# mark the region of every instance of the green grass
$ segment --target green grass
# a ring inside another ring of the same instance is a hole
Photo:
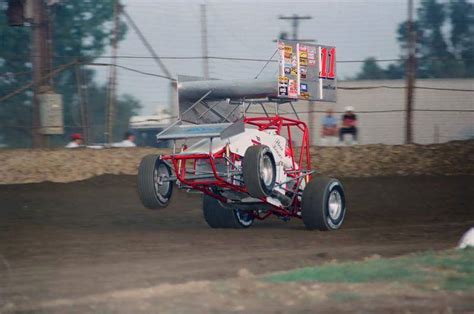
[[[349,302],[360,299],[361,297],[361,296],[355,293],[349,292],[337,292],[329,294],[329,298],[336,301],[343,302]]]
[[[395,282],[403,282],[427,285],[433,285],[448,290],[466,290],[474,288],[474,249],[466,249],[464,250],[451,250],[437,253],[431,252],[416,254],[398,258],[380,259],[357,262],[350,262],[324,265],[299,269],[270,276],[266,279],[275,282],[288,282],[307,281],[341,283]]]

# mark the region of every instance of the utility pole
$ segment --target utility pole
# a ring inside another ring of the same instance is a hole
[[[314,42],[315,40],[310,39],[304,40],[306,39],[298,39],[299,24],[301,20],[309,20],[313,18],[310,16],[300,16],[296,14],[291,15],[293,16],[279,16],[280,21],[281,20],[289,20],[291,21],[292,29],[292,37],[290,40],[296,41],[297,40],[308,42]]]
[[[207,24],[206,5],[201,3],[200,7],[201,13],[201,39],[203,62],[202,64],[203,68],[203,75],[205,79],[209,79],[209,70],[208,49],[207,27]]]
[[[32,142],[34,148],[44,147],[47,143],[47,137],[41,133],[40,108],[40,101],[39,97],[40,93],[45,91],[45,87],[43,87],[49,83],[44,81],[43,77],[47,75],[49,71],[49,66],[48,66],[50,58],[48,56],[50,50],[47,43],[48,34],[47,25],[45,5],[44,0],[36,0],[31,2],[32,8],[32,20],[31,24],[32,30],[32,35],[31,58],[32,62],[34,94],[33,101],[33,119]]]
[[[53,18],[51,6],[47,3],[45,10],[45,15],[44,19],[46,39],[46,65],[45,65],[47,73],[51,73],[53,70]],[[48,81],[48,83],[52,90],[53,86],[54,78],[55,77],[51,76]]]
[[[416,73],[416,61],[415,57],[416,49],[416,34],[414,29],[413,20],[413,0],[408,0],[408,24],[407,31],[408,39],[407,52],[406,75],[406,132],[405,143],[408,144],[413,143],[413,131],[412,116],[414,93],[414,88]]]
[[[88,124],[87,107],[85,98],[84,91],[85,90],[82,76],[82,70],[79,64],[75,64],[75,71],[77,90],[79,100],[81,120],[82,131],[84,138],[85,143],[88,144],[89,142],[89,134]]]
[[[114,25],[112,37],[112,48],[111,63],[109,75],[108,100],[107,106],[106,129],[106,139],[108,143],[113,143],[113,127],[115,115],[116,100],[117,94],[116,90],[117,86],[117,58],[118,38],[118,34],[120,19],[120,4],[119,0],[115,0],[114,9]]]

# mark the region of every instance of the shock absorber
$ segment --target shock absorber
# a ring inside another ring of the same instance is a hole
[[[284,207],[287,207],[291,205],[291,203],[292,199],[289,197],[277,191],[274,191],[271,196],[277,199],[281,202]]]

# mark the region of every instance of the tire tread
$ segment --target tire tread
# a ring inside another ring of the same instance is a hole
[[[246,187],[249,193],[252,197],[259,198],[264,198],[268,196],[267,194],[261,185],[261,181],[258,173],[256,173],[256,169],[258,169],[259,165],[259,159],[261,155],[263,150],[268,147],[264,145],[255,145],[247,148],[244,155],[242,171],[243,173],[243,179]]]
[[[334,229],[327,223],[325,213],[324,203],[326,200],[329,186],[333,181],[340,182],[334,178],[324,177],[316,177],[308,183],[303,192],[302,203],[302,216],[303,222],[307,229],[312,230],[329,231]]]
[[[158,197],[156,196],[154,188],[153,175],[156,163],[160,156],[155,154],[151,154],[144,157],[140,163],[138,171],[137,184],[139,196],[141,201],[144,206],[150,209],[158,209],[166,207],[169,202],[165,204],[159,201]]]
[[[241,225],[238,220],[235,214],[232,209],[225,208],[220,204],[218,200],[206,194],[203,197],[203,215],[206,222],[211,228],[231,228],[238,229],[245,228],[245,226]]]

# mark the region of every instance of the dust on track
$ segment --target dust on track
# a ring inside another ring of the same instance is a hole
[[[25,304],[60,298],[72,298],[121,290],[151,287],[165,283],[182,283],[192,280],[214,280],[234,277],[240,269],[245,268],[256,274],[318,264],[333,260],[361,259],[376,254],[383,256],[394,256],[416,251],[445,249],[455,246],[462,233],[474,223],[474,176],[432,177],[415,176],[407,177],[353,178],[343,179],[348,199],[348,211],[343,229],[335,232],[311,232],[304,229],[301,221],[295,220],[288,223],[273,219],[257,223],[248,230],[218,230],[208,228],[201,215],[201,196],[177,192],[166,210],[152,211],[144,209],[138,200],[134,176],[102,176],[89,180],[65,184],[48,183],[0,186],[0,310],[4,304]]]

